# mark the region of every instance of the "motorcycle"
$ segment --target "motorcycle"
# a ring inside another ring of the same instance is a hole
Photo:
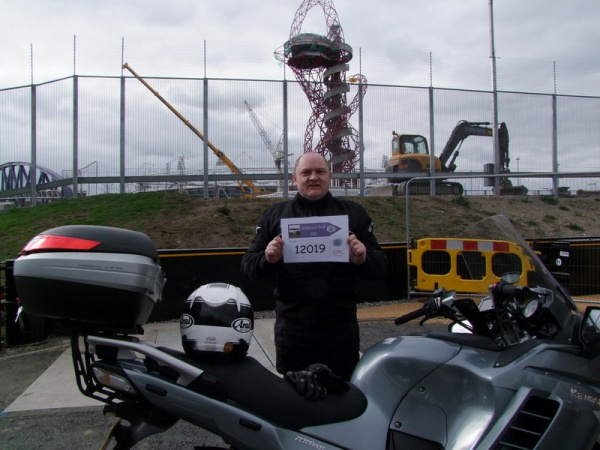
[[[232,449],[329,449],[600,449],[600,307],[590,306],[582,315],[573,301],[507,219],[497,215],[472,226],[461,238],[516,242],[525,257],[526,264],[498,265],[505,273],[503,278],[490,286],[485,298],[466,297],[441,287],[416,310],[395,320],[397,326],[416,319],[448,318],[449,331],[434,331],[424,335],[387,337],[364,352],[346,390],[331,392],[317,401],[302,397],[289,381],[273,373],[251,357],[232,360],[192,358],[184,352],[161,347],[136,338],[164,284],[156,253],[142,235],[102,227],[57,229],[44,233],[27,245],[13,268],[22,305],[30,313],[63,319],[72,327],[72,354],[78,386],[83,395],[105,402],[104,414],[121,418],[109,435],[117,450],[130,448],[147,436],[166,431],[181,419],[220,436]],[[82,306],[82,295],[91,296],[101,307]],[[461,263],[467,266],[477,258],[464,257]]]

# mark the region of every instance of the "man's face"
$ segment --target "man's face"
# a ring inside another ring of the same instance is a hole
[[[292,178],[298,189],[299,194],[304,197],[311,200],[318,200],[324,197],[329,190],[331,178],[331,174],[324,158],[319,153],[308,153],[301,156],[298,162]]]

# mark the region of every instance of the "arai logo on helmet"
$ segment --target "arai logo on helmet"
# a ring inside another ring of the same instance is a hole
[[[190,327],[194,324],[194,320],[192,316],[188,314],[183,314],[180,319],[180,328],[184,329]]]
[[[250,319],[246,318],[239,318],[235,320],[234,320],[231,325],[233,329],[239,332],[245,333],[250,332],[252,328]]]

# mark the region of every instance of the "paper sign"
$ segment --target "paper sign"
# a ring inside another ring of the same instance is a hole
[[[316,216],[310,217],[281,219],[282,238],[284,243],[283,248],[283,259],[285,263],[320,262],[349,262],[349,249],[347,243],[349,232],[347,215],[340,216]]]

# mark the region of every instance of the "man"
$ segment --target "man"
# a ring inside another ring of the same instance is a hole
[[[276,312],[275,332],[276,366],[278,373],[302,370],[314,363],[322,363],[348,381],[359,359],[359,330],[356,312],[356,276],[371,280],[384,275],[386,268],[385,257],[373,233],[372,221],[367,212],[358,203],[333,197],[329,191],[331,173],[324,157],[317,153],[304,153],[296,162],[292,179],[299,191],[293,200],[274,204],[265,210],[259,220],[254,238],[248,251],[242,258],[242,272],[248,279],[264,281],[269,280],[275,282]],[[350,235],[347,240],[349,255],[349,262],[306,262],[284,263],[283,258],[283,242],[280,219],[284,218],[344,215],[348,217]]]

